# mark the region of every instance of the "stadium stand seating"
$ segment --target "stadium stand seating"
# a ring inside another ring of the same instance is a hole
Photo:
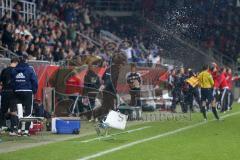
[[[30,59],[52,61],[56,62],[64,60],[68,60],[81,61],[85,55],[89,55],[100,56],[107,62],[111,56],[105,52],[104,47],[106,42],[101,39],[101,30],[107,31],[130,43],[132,47],[131,60],[140,64],[152,62],[159,62],[160,57],[169,51],[163,51],[164,44],[156,44],[156,35],[149,35],[146,26],[141,25],[141,21],[137,20],[135,16],[125,17],[119,17],[101,16],[95,13],[91,8],[97,9],[96,4],[89,0],[73,1],[45,0],[43,1],[29,1],[36,3],[37,8],[35,17],[24,18],[23,13],[15,11],[13,15],[10,11],[3,12],[0,25],[2,29],[1,38],[2,45],[18,55],[22,55],[26,51]],[[192,42],[197,42],[202,46],[209,50],[216,49],[233,59],[238,59],[239,43],[239,11],[234,1],[217,1],[209,2],[201,0],[190,3],[186,0],[179,2],[174,1],[172,2],[162,1],[162,3],[151,0],[143,3],[143,7],[137,0],[134,4],[135,10],[144,11],[145,18],[149,19],[153,19],[159,25],[181,35],[181,37],[188,38]],[[13,2],[12,6],[16,9],[22,10],[24,7],[20,4]]]

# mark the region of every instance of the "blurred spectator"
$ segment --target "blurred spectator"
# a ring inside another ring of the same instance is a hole
[[[11,50],[13,50],[14,39],[13,39],[11,31],[12,31],[11,28],[11,24],[9,23],[7,24],[5,24],[2,37],[2,44]]]

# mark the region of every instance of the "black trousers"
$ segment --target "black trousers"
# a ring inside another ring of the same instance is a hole
[[[16,107],[14,100],[15,100],[14,92],[9,90],[10,91],[2,91],[1,96],[1,103],[0,118],[0,127],[3,126],[7,125],[6,124],[6,114],[8,111],[9,108],[11,112],[14,112]]]
[[[228,108],[228,96],[229,92],[228,94],[229,90],[230,89],[224,88],[226,89],[222,89],[221,92],[221,102],[220,100],[221,104],[221,112],[223,112],[227,110]]]
[[[179,102],[180,104],[181,108],[183,112],[186,112],[185,108],[184,99],[184,95],[180,89],[173,89],[172,94],[173,98],[172,103],[171,110],[174,111],[176,110],[176,106]]]
[[[16,104],[22,104],[23,106],[24,112],[23,116],[25,116],[23,117],[31,115],[33,102],[33,96],[32,92],[27,92],[29,91],[25,92],[21,91],[22,92],[15,92],[16,102]],[[29,130],[30,124],[30,122],[26,122],[25,129],[25,130]],[[20,125],[19,127],[21,127]]]
[[[198,88],[190,88],[186,93],[184,97],[185,104],[186,106],[186,110],[188,110],[188,105],[189,107],[189,108],[192,112],[193,110],[193,103],[194,97],[195,99],[199,106],[200,106],[201,100],[200,102],[200,97],[199,93]]]
[[[90,116],[93,115],[95,119],[96,118],[100,118],[98,119],[101,120],[108,114],[110,110],[114,110],[115,102],[117,99],[116,94],[112,92],[107,91],[103,91],[102,104],[102,106],[100,107],[94,108],[92,111],[88,111],[80,114],[80,115],[84,115],[88,117],[92,117]]]
[[[134,88],[130,90],[131,99],[130,104],[132,106],[141,106],[140,95],[140,88]]]
[[[228,108],[231,108],[234,100],[234,96],[231,90],[229,90],[228,93]]]

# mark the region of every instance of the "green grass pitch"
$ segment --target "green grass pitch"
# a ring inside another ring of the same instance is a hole
[[[84,144],[82,141],[94,138],[94,135],[40,146],[28,149],[25,149],[13,152],[0,154],[0,160],[78,160],[99,153],[99,155],[92,159],[103,160],[193,160],[191,159],[200,160],[238,160],[240,156],[240,105],[235,104],[232,111],[225,114],[221,114],[222,117],[231,114],[233,115],[224,118],[224,121],[212,121],[213,117],[212,113],[208,113],[209,120],[205,123],[201,123],[203,120],[201,113],[194,113],[191,120],[187,119],[175,121],[176,120],[166,121],[149,122],[127,128],[127,130],[148,126],[151,126],[145,129],[130,133],[123,134],[115,136],[114,139],[100,140],[92,141]],[[129,144],[133,142],[138,142],[145,139],[173,131],[200,123],[200,125],[168,135],[151,140],[127,147],[125,147],[107,154],[101,154],[106,151]],[[112,131],[116,133],[121,131]]]

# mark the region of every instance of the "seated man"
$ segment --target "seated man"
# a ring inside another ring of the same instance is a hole
[[[129,72],[126,76],[127,82],[130,88],[131,101],[130,104],[132,106],[141,106],[140,97],[140,90],[141,84],[142,80],[141,82],[141,77],[140,73],[136,72],[136,66],[135,64],[131,64],[131,72]]]

